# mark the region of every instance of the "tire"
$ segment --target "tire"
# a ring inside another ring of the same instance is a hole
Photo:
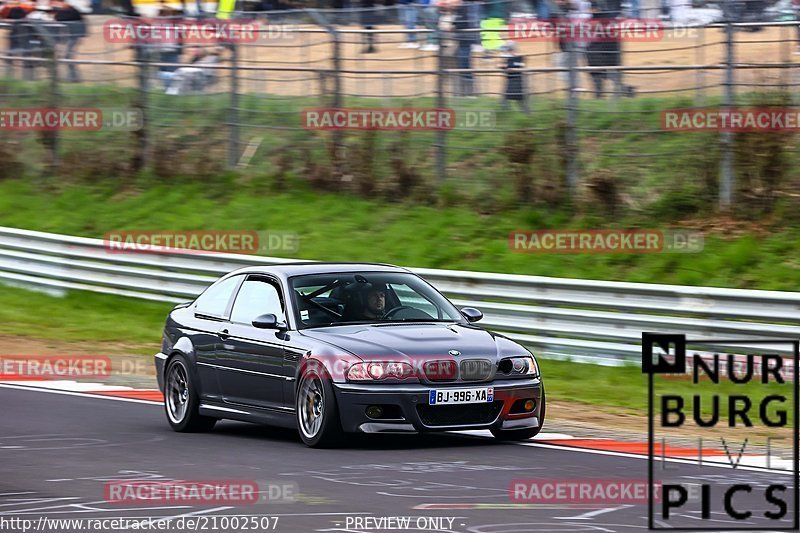
[[[338,446],[341,442],[343,435],[340,419],[333,388],[328,377],[319,373],[315,370],[305,370],[298,385],[295,401],[295,407],[297,427],[302,440],[307,446],[315,448],[329,448]]]
[[[539,426],[535,428],[518,429],[510,430],[505,430],[492,428],[490,431],[495,438],[502,441],[516,441],[529,440],[538,434],[541,430],[544,424],[546,412],[546,399],[544,389],[542,389],[541,405],[539,421]]]
[[[202,432],[211,430],[216,423],[217,419],[200,415],[198,409],[200,404],[197,384],[187,361],[182,355],[178,354],[169,360],[165,374],[164,384],[165,408],[168,422],[175,432]]]

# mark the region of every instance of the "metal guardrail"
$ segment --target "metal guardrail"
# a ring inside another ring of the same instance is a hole
[[[685,333],[691,339],[715,338],[743,340],[800,338],[800,293],[616,282],[432,269],[412,269],[430,282],[460,306],[474,306],[485,312],[483,326],[503,333],[529,347],[539,356],[615,365],[640,360],[641,331]],[[181,253],[123,253],[110,251],[103,240],[0,227],[0,282],[59,293],[69,290],[83,290],[165,302],[180,302],[193,298],[220,275],[244,266],[289,263],[297,260],[249,255]],[[782,353],[774,347],[763,347],[754,342],[748,346],[755,351],[762,349]],[[733,347],[722,343],[712,348],[723,350]]]

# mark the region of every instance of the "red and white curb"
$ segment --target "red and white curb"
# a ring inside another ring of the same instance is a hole
[[[24,378],[22,379],[12,379],[0,380],[0,385],[7,385],[11,387],[65,393],[75,393],[81,395],[94,395],[104,397],[135,400],[163,404],[163,395],[158,389],[137,389],[132,387],[111,385],[94,382],[83,382],[71,380],[40,380]]]

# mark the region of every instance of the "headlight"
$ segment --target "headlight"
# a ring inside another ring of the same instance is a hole
[[[519,357],[512,357],[501,360],[498,366],[498,370],[500,373],[512,376],[538,376],[538,366],[534,357],[530,356],[521,356]]]
[[[414,370],[411,364],[401,362],[363,362],[355,364],[348,369],[346,376],[349,381],[376,381],[386,379],[404,379],[414,376]]]

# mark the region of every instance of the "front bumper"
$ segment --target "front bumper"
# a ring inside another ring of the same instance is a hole
[[[485,383],[411,384],[379,384],[333,383],[343,430],[347,432],[382,433],[409,433],[472,429],[514,429],[535,428],[540,426],[542,384],[540,378],[529,379],[499,380]],[[494,387],[494,403],[445,406],[428,406],[429,390],[449,388],[453,389]],[[397,406],[391,410],[400,414],[389,419],[374,419],[367,416],[366,411],[370,405]],[[535,403],[534,410],[526,413],[510,413],[517,400],[533,399]]]

